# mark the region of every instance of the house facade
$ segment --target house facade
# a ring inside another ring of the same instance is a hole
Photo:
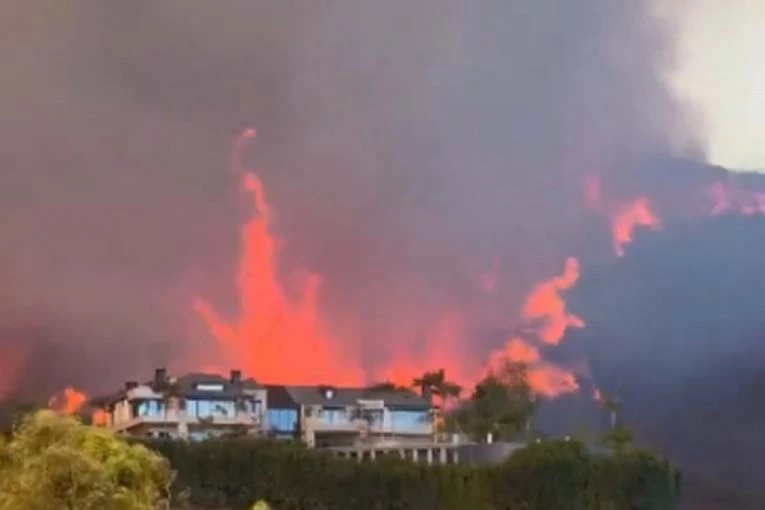
[[[240,371],[232,370],[228,378],[215,374],[194,373],[175,378],[169,377],[165,369],[157,369],[152,380],[142,383],[135,381],[127,381],[123,389],[112,395],[92,400],[91,404],[100,410],[98,424],[122,434],[145,437],[181,438],[195,440],[232,434],[259,434],[266,430],[266,389],[252,379],[243,379]]]
[[[327,386],[267,386],[267,418],[269,433],[276,436],[299,438],[309,446],[324,447],[357,445],[362,444],[402,444],[427,440],[435,434],[433,406],[429,400],[407,390],[378,390],[359,388],[347,388]]]

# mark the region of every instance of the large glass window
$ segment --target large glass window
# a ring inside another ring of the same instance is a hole
[[[430,423],[429,411],[397,410],[393,410],[389,413],[391,426],[394,430],[407,431],[420,431],[427,427]]]
[[[267,409],[268,425],[272,431],[292,433],[296,431],[298,416],[297,410],[293,409]]]
[[[197,383],[195,387],[197,391],[215,391],[220,392],[224,390],[224,386],[221,384]]]
[[[133,417],[157,417],[164,416],[166,407],[163,401],[155,399],[147,399],[143,400],[133,400],[131,403],[131,409]]]
[[[341,425],[349,423],[347,411],[343,408],[324,408],[320,416],[320,422],[330,425]]]
[[[383,425],[384,421],[384,409],[361,409],[359,414],[357,416],[361,419],[365,421],[372,427],[378,427]]]
[[[201,418],[214,417],[222,417],[220,418],[233,417],[235,414],[235,405],[233,401],[223,400],[210,400],[192,399],[187,401],[186,406],[186,411],[187,415]]]

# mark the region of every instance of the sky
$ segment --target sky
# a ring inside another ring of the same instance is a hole
[[[761,0],[737,0],[733,2],[722,0],[692,0],[679,16],[678,54],[678,67],[671,80],[682,98],[690,101],[700,111],[705,128],[709,163],[744,170],[765,169],[765,144],[763,140],[763,120],[765,116],[765,67],[761,64],[765,51],[765,3]]]

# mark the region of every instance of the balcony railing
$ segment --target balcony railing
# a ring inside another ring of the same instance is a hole
[[[321,417],[310,417],[306,419],[306,427],[309,427],[316,432],[358,432],[365,431],[372,434],[397,434],[428,435],[433,433],[433,427],[432,423],[411,424],[397,424],[387,421],[370,423],[364,420],[358,419],[338,419],[330,421],[326,420]]]
[[[220,414],[209,417],[201,417],[190,415],[185,415],[185,413],[176,411],[169,411],[165,413],[140,416],[134,416],[126,420],[122,420],[116,421],[111,424],[111,428],[118,430],[122,430],[127,429],[139,424],[166,425],[177,425],[182,419],[188,425],[193,425],[203,423],[208,423],[211,425],[248,425],[258,427],[264,423],[263,416],[253,416],[249,414],[239,413],[232,416],[228,416]]]

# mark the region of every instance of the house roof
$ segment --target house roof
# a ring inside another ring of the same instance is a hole
[[[387,407],[413,409],[427,409],[431,407],[431,402],[409,390],[371,390],[364,388],[356,388],[325,386],[272,386],[267,386],[269,407],[294,407],[298,405],[313,405],[345,407],[356,405],[359,400],[382,400]],[[326,390],[332,390],[329,395]]]
[[[244,395],[246,391],[250,391],[265,388],[254,379],[250,378],[242,380],[238,383],[232,383],[231,379],[218,374],[200,373],[188,373],[176,379],[180,395],[186,398],[209,398],[213,396],[227,398],[233,398]],[[125,387],[109,395],[93,398],[88,402],[92,405],[100,406],[112,404],[127,397],[128,391]],[[198,384],[222,385],[222,391],[198,390]],[[154,379],[140,384],[151,388],[154,384]]]

